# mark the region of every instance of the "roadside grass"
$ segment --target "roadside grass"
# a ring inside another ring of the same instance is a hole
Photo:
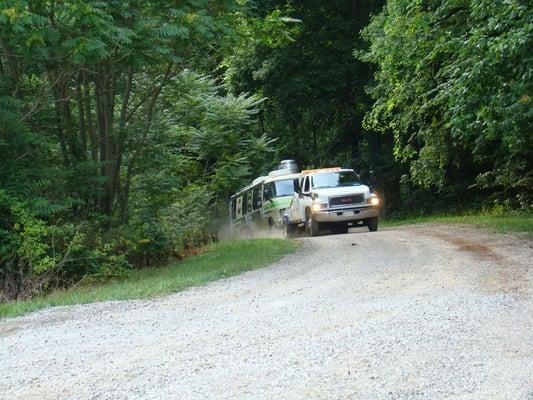
[[[279,239],[256,239],[218,242],[207,247],[205,252],[187,259],[173,263],[165,267],[137,270],[129,277],[119,281],[113,281],[94,286],[87,286],[75,287],[62,291],[58,291],[45,296],[23,301],[16,301],[0,304],[0,318],[17,316],[48,307],[90,303],[111,300],[141,299],[178,292],[193,286],[200,286],[216,280],[236,275],[243,272],[263,267],[280,259],[284,256],[296,250],[299,242]]]
[[[428,223],[467,224],[487,228],[500,233],[513,233],[533,239],[533,213],[527,212],[509,211],[511,212],[502,212],[494,213],[490,212],[482,213],[466,213],[462,215],[439,215],[399,218],[382,219],[382,226],[396,226],[409,224]]]

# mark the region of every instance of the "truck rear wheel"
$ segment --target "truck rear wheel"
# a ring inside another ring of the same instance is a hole
[[[372,218],[367,219],[367,224],[369,231],[373,232],[378,230],[378,217],[374,217]]]
[[[240,231],[241,238],[246,239],[253,239],[254,235],[253,236],[253,231],[250,226],[246,225],[242,227]]]

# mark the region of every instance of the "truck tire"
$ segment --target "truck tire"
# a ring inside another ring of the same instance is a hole
[[[291,239],[297,236],[297,229],[298,229],[297,225],[293,224],[285,224],[284,227],[284,237],[287,239]]]
[[[308,218],[307,225],[306,223],[307,230],[310,236],[318,236],[320,232],[320,223],[316,221],[311,216]]]
[[[378,217],[374,217],[372,218],[367,219],[367,224],[369,231],[373,232],[378,230]]]

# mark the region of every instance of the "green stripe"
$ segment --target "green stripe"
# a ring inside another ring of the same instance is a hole
[[[263,203],[263,211],[266,212],[275,209],[287,208],[292,200],[292,196],[285,196],[283,197],[275,198],[270,201],[267,201]]]

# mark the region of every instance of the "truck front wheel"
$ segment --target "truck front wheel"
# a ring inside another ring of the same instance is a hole
[[[284,235],[286,239],[291,239],[297,236],[297,225],[291,224],[285,224],[284,227]]]
[[[320,231],[320,226],[319,222],[316,221],[310,216],[307,222],[307,229],[310,235],[311,236],[315,236],[319,235]]]
[[[378,230],[378,217],[373,217],[366,220],[369,231],[373,232]]]

